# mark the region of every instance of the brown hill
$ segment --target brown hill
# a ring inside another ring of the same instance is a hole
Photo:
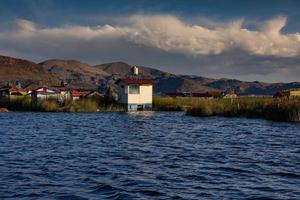
[[[287,83],[268,83],[260,82],[256,81],[252,82],[241,81],[232,79],[221,79],[205,84],[205,85],[221,90],[230,90],[240,95],[272,95],[279,91],[285,90],[293,88],[300,88],[300,84],[299,82]]]
[[[286,83],[268,83],[260,82],[256,81],[252,82],[243,81],[231,79],[215,79],[198,76],[180,75],[176,75],[151,68],[139,66],[140,73],[155,80],[154,91],[156,93],[181,92],[195,92],[218,91],[233,91],[240,95],[272,95],[278,91],[294,88],[300,88],[300,82]],[[113,74],[112,77],[124,77],[130,73],[131,66],[126,63],[122,62],[117,62],[113,63],[109,63],[95,66],[95,67],[100,68],[110,74]]]
[[[93,66],[96,68],[97,68],[101,69],[109,74],[111,74],[117,76],[126,76],[130,74],[132,65],[122,62],[115,62],[111,63],[107,63],[99,65]],[[159,78],[166,77],[172,77],[176,76],[176,75],[166,72],[161,71],[153,68],[141,66],[138,66],[139,70],[139,74],[143,75],[142,76],[154,78],[161,77]]]
[[[78,61],[74,60],[48,60],[41,63],[40,64],[43,68],[49,72],[54,78],[59,80],[63,80],[72,85],[75,87],[86,88],[96,88],[100,81],[101,82],[109,74],[101,69],[93,67],[85,63],[82,63]]]
[[[93,66],[74,60],[48,60],[39,64],[26,60],[4,56],[0,56],[0,84],[4,84],[8,82],[13,82],[18,80],[25,84],[31,82],[43,82],[43,84],[59,84],[60,81],[66,81],[70,87],[82,88],[99,89],[105,91],[108,86],[115,87],[114,82],[119,78],[129,76],[131,69],[131,65],[123,62],[119,62],[109,63]],[[155,69],[142,66],[139,66],[139,72],[144,77],[150,78],[154,80],[154,93],[181,92],[203,92],[217,90],[221,91],[226,90],[230,90],[235,92],[240,95],[272,95],[276,92],[281,90],[293,88],[300,88],[300,82],[288,83],[274,83],[274,84],[259,82],[248,82],[230,79],[214,79],[197,76],[177,75]]]
[[[176,75],[166,72],[151,68],[142,66],[138,66],[139,70],[139,74],[143,77],[154,79],[155,84],[154,85],[154,92],[157,93],[180,92],[199,92],[214,91],[219,90],[205,85],[204,84],[212,81],[215,79],[211,79],[200,77],[196,77],[181,75]],[[97,68],[99,68],[108,73],[112,74],[112,78],[114,79],[130,75],[131,69],[132,66],[126,63],[122,62],[117,62],[113,63],[108,63],[95,66]]]
[[[40,65],[30,61],[21,59],[18,59],[6,56],[0,56],[0,84],[4,84],[8,82],[13,82],[19,80],[24,82],[25,81],[29,82],[30,81],[40,81],[42,80],[46,82],[50,82],[54,80],[50,73],[41,66]]]

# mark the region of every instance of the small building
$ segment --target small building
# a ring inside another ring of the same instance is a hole
[[[138,74],[138,68],[133,66],[132,71],[132,75],[126,78],[120,79],[115,82],[117,85],[117,102],[122,105],[124,106],[127,111],[135,111],[152,110],[153,83],[154,82],[150,79],[141,78]]]
[[[1,97],[12,96],[22,96],[27,95],[27,91],[18,86],[14,85],[12,86],[7,86],[0,88],[0,95]]]
[[[233,92],[231,91],[229,92],[225,91],[227,92],[222,92],[222,97],[226,99],[231,99],[239,97],[236,95],[238,94],[236,94]]]
[[[57,99],[59,98],[59,94],[54,90],[50,89],[46,86],[42,86],[44,87],[39,87],[32,91],[31,94],[33,100],[42,99]]]
[[[72,90],[71,92],[71,96],[72,100],[77,100],[82,99],[86,97],[91,93],[91,91],[83,90]]]
[[[4,86],[6,87],[1,87],[0,90],[0,97],[5,97],[9,95],[9,87],[8,87]]]
[[[294,89],[286,91],[287,95],[290,97],[300,97],[300,89]]]
[[[273,97],[276,98],[280,97],[295,98],[300,98],[300,88],[295,88],[293,89],[280,91],[280,92],[275,93]]]
[[[62,103],[63,102],[70,100],[71,100],[71,90],[67,88],[67,84],[66,83],[62,81],[60,86],[51,86],[52,90],[56,91],[57,95],[58,101]]]

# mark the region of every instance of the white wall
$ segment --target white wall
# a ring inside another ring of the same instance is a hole
[[[46,99],[53,98],[57,99],[58,97],[58,95],[56,94],[37,94],[37,98],[42,99]]]
[[[128,104],[147,104],[152,103],[152,85],[140,85],[140,94],[128,94]]]
[[[118,88],[118,101],[119,103],[128,104],[152,104],[152,85],[140,85],[140,94],[128,94],[128,85],[124,85],[124,88],[121,87],[121,83]]]

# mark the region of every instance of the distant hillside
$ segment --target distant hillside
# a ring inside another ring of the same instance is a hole
[[[40,64],[41,66],[51,74],[54,79],[63,80],[67,82],[75,87],[88,88],[96,88],[98,84],[108,76],[109,74],[102,70],[103,69],[93,67],[87,64],[74,60],[48,60],[41,63]]]
[[[265,83],[256,81],[252,82],[248,82],[230,79],[221,79],[213,81],[205,85],[221,90],[230,90],[240,95],[272,95],[278,91],[294,88],[300,88],[300,84],[299,82],[289,83]]]
[[[210,79],[202,77],[196,77],[180,75],[175,75],[170,73],[147,67],[142,66],[138,66],[139,70],[139,74],[144,77],[153,79],[155,83],[154,88],[154,92],[157,93],[180,92],[196,92],[215,91],[219,89],[213,88],[203,84],[213,81],[215,79]],[[99,68],[112,75],[116,78],[127,76],[130,74],[132,66],[126,63],[122,62],[117,62],[113,63],[108,63],[95,66],[97,68]]]
[[[132,67],[129,64],[122,62],[107,63],[99,65],[93,66],[74,60],[48,60],[38,64],[27,60],[20,59],[4,56],[0,56],[0,84],[4,84],[8,82],[13,82],[17,80],[24,82],[24,83],[41,81],[45,84],[59,84],[60,81],[66,81],[70,87],[88,89],[102,89],[103,92],[109,86],[115,88],[115,81],[119,78],[125,77],[129,75]],[[229,90],[234,91],[240,95],[272,95],[276,92],[281,90],[293,88],[300,88],[300,82],[288,83],[274,83],[274,84],[259,82],[248,82],[230,79],[215,79],[198,76],[181,75],[177,75],[152,68],[141,66],[139,66],[139,74],[143,77],[154,79],[154,93],[181,92],[195,92],[218,91]]]
[[[5,56],[0,56],[0,83],[4,84],[7,82],[12,82],[17,80],[30,81],[37,81],[44,80],[45,82],[49,82],[53,80],[54,80],[50,73],[49,73],[40,65],[33,62],[27,60],[19,59],[14,58]]]

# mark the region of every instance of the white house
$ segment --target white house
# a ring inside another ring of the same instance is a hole
[[[117,90],[117,99],[118,103],[124,105],[127,110],[128,111],[149,110],[153,109],[152,108],[153,82],[151,79],[147,79],[139,78],[138,73],[138,68],[133,66],[132,71],[132,75],[126,78],[117,80],[116,83],[118,85]]]
[[[33,99],[46,99],[53,98],[57,99],[58,97],[58,93],[56,91],[52,90],[45,86],[37,88],[31,92],[31,95]]]

